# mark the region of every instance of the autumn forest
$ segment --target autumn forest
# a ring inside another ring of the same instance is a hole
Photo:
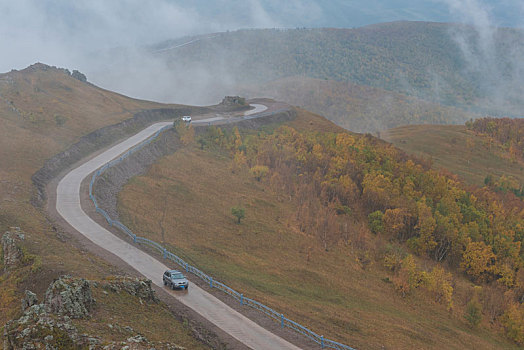
[[[454,296],[462,285],[455,282],[457,278],[466,278],[476,286],[466,305],[460,307],[465,310],[463,317],[474,326],[486,318],[491,325],[502,328],[508,337],[517,342],[524,342],[524,308],[521,303],[524,296],[524,272],[522,268],[523,258],[521,246],[524,235],[524,203],[512,192],[495,191],[488,184],[482,188],[467,186],[450,173],[432,170],[430,161],[411,157],[389,144],[371,136],[348,133],[300,131],[287,125],[256,133],[248,130],[211,128],[197,139],[201,147],[216,147],[230,152],[232,172],[248,171],[257,181],[266,182],[283,201],[293,201],[297,204],[296,219],[301,231],[317,237],[318,244],[326,250],[342,241],[355,247],[361,252],[362,260],[373,260],[381,263],[391,273],[390,281],[399,294],[406,297],[416,292],[425,294],[451,312],[455,307]],[[483,132],[481,120],[469,126]],[[497,134],[492,124],[503,128],[491,120],[490,132]],[[185,137],[193,136],[193,132],[183,131]]]

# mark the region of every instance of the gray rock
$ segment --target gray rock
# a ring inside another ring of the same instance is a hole
[[[127,341],[129,343],[146,343],[149,341],[146,338],[140,335],[136,335],[136,336],[128,338]]]
[[[32,292],[28,290],[26,290],[25,293],[25,295],[21,302],[22,304],[22,311],[23,311],[32,306],[38,304],[38,299],[35,293]]]
[[[1,239],[3,249],[4,265],[4,272],[14,268],[18,266],[22,263],[23,259],[23,252],[19,244],[23,239],[24,241],[25,236],[19,227],[12,227],[10,231],[5,232]]]
[[[68,316],[72,318],[84,318],[88,317],[90,312],[93,307],[95,302],[92,296],[89,282],[85,279],[63,276],[52,283],[46,292],[44,302],[47,312]]]
[[[83,279],[63,276],[51,284],[46,293],[44,303],[39,304],[34,293],[27,291],[22,303],[24,308],[23,315],[19,318],[8,322],[4,328],[3,350],[28,349],[47,349],[51,350],[66,349],[100,349],[115,350],[119,349],[140,350],[156,349],[161,350],[177,350],[185,348],[169,343],[149,342],[146,338],[129,326],[122,327],[117,324],[108,324],[109,328],[118,333],[126,335],[126,341],[106,343],[98,337],[87,334],[80,334],[71,319],[88,316],[94,302],[91,293],[89,282]],[[128,278],[120,278],[122,279],[101,285],[105,288],[111,283],[111,287],[145,298],[152,298],[151,281]]]
[[[50,342],[55,338],[51,335],[49,335],[45,337],[44,340],[44,341],[49,342]]]
[[[65,317],[57,318],[46,312],[44,304],[36,304],[27,308],[19,319],[10,321],[4,326],[4,342],[3,347],[5,350],[26,349],[48,349],[69,348],[73,345],[79,344],[83,344],[83,340],[78,335],[77,330],[71,322],[71,318]],[[58,340],[49,333],[58,334]]]
[[[117,293],[124,291],[131,295],[136,296],[143,300],[147,302],[155,302],[155,303],[159,301],[154,290],[152,288],[152,281],[147,279],[141,279],[122,276],[108,283],[105,283],[101,286],[105,289]]]
[[[72,74],[70,75],[74,78],[82,82],[87,82],[87,79],[85,75],[77,70],[73,70]]]
[[[221,103],[222,105],[227,106],[245,106],[246,104],[245,98],[238,96],[225,96]]]

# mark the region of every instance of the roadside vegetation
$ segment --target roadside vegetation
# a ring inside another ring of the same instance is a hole
[[[311,328],[318,333],[363,349],[386,347],[401,348],[512,348],[511,342],[521,343],[524,311],[520,303],[524,289],[524,277],[521,272],[521,243],[524,232],[523,203],[511,194],[496,193],[487,189],[470,189],[451,176],[432,170],[428,162],[411,158],[391,145],[370,136],[348,133],[319,117],[302,111],[296,120],[280,126],[272,125],[260,130],[246,130],[211,128],[185,148],[159,161],[146,175],[133,178],[119,195],[120,216],[133,230],[170,246],[173,251],[220,280]],[[242,203],[248,213],[239,226],[231,217],[230,207]],[[158,216],[165,210],[173,214],[165,218]]]

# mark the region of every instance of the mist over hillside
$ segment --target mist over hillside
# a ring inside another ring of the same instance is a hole
[[[399,93],[378,88],[355,84],[351,82],[309,78],[301,76],[295,76],[272,81],[266,84],[260,84],[244,90],[247,96],[261,95],[276,99],[284,100],[289,103],[322,115],[343,128],[356,132],[372,132],[379,136],[381,131],[400,125],[417,124],[464,124],[467,120],[478,118],[478,115],[457,108],[426,101]]]
[[[109,85],[117,90],[124,89],[126,93],[166,101],[174,100],[197,104],[215,103],[222,95],[241,92],[245,86],[252,87],[278,79],[293,76],[348,82],[380,88],[483,114],[519,116],[524,106],[524,35],[522,30],[506,28],[488,28],[465,25],[418,22],[396,22],[368,26],[356,29],[274,29],[244,30],[211,34],[168,41],[139,50],[116,50],[103,54],[104,60],[111,58],[112,65],[95,73],[103,86]],[[134,67],[139,67],[134,74],[128,74]]]
[[[473,107],[480,104],[482,111],[498,114],[520,114],[519,102],[522,98],[522,34],[519,30],[495,28],[506,27],[523,28],[524,6],[520,0],[439,0],[423,2],[410,0],[379,1],[304,0],[283,3],[272,0],[239,1],[233,0],[183,2],[179,0],[108,2],[97,0],[86,3],[80,2],[27,0],[22,2],[5,2],[1,4],[0,45],[7,47],[0,61],[0,70],[20,69],[38,61],[84,72],[94,84],[135,97],[159,101],[200,104],[217,103],[225,94],[238,92],[238,84],[267,82],[273,79],[295,75],[342,81],[349,79],[354,83],[389,89],[449,104]],[[311,31],[291,30],[297,28],[354,28],[375,23],[400,20],[463,23],[467,25],[446,25],[434,23],[398,23],[335,31],[316,29]],[[258,32],[237,31],[241,28],[284,28],[289,30],[266,30]]]

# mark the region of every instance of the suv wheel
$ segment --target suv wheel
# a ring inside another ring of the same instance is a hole
[[[175,286],[176,285],[172,284],[171,285],[172,290],[175,290]]]

